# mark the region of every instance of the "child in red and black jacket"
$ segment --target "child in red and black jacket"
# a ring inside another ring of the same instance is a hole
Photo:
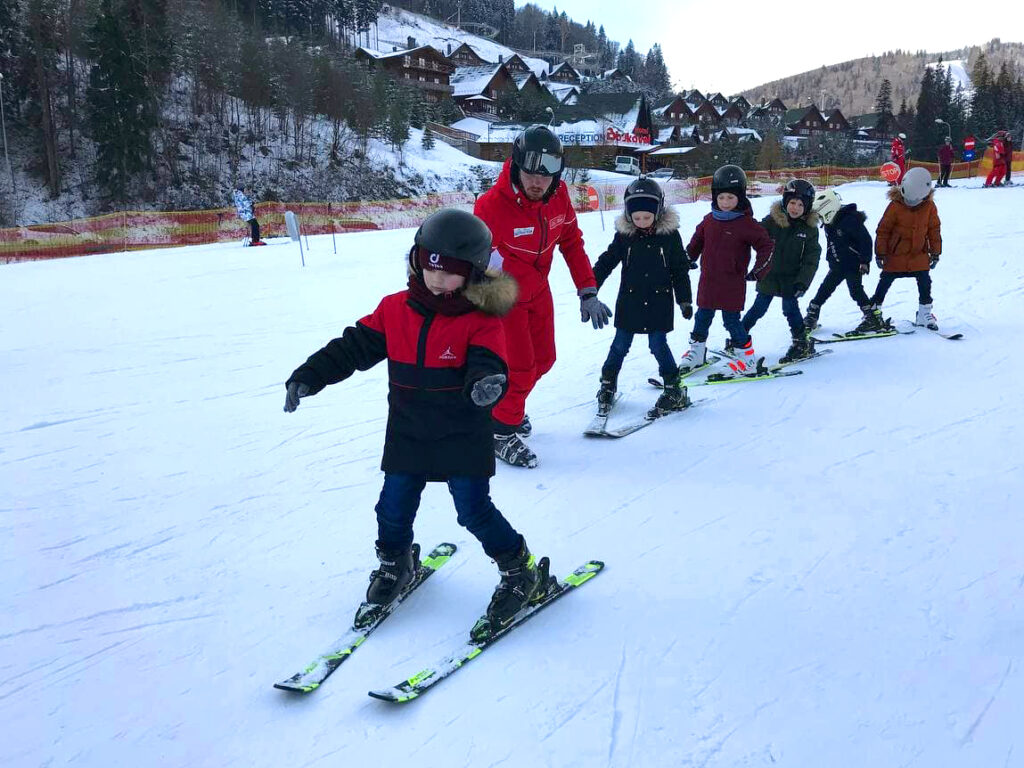
[[[491,410],[507,390],[508,369],[501,317],[515,305],[518,286],[510,276],[487,272],[491,250],[491,234],[484,222],[467,212],[448,208],[428,217],[419,229],[409,256],[408,289],[385,297],[373,313],[365,317],[313,355],[288,378],[285,411],[294,412],[300,400],[387,359],[389,371],[389,414],[382,465],[386,479],[376,509],[378,525],[377,555],[381,565],[373,572],[366,600],[373,604],[389,604],[410,584],[418,566],[418,547],[413,544],[413,523],[426,482],[446,480],[458,514],[458,521],[480,541],[486,553],[498,563],[502,579],[486,612],[493,625],[503,625],[544,590],[547,579],[519,533],[509,523],[490,499],[489,480],[495,472]]]

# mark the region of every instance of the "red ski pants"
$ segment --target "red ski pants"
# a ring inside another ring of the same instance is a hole
[[[555,361],[554,316],[552,296],[549,289],[528,301],[521,301],[502,319],[506,338],[506,351],[509,370],[509,386],[506,394],[492,411],[493,418],[505,425],[516,426],[523,421],[526,399],[540,378],[551,369]]]
[[[995,163],[986,180],[985,185],[988,186],[992,185],[994,182],[1001,183],[1006,171],[1006,165],[1002,160]]]

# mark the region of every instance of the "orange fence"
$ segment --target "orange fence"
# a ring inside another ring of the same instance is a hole
[[[66,257],[98,253],[225,242],[246,238],[249,227],[236,217],[233,207],[214,210],[177,212],[122,212],[58,223],[0,229],[0,263]],[[299,219],[303,234],[311,235],[415,227],[428,215],[445,206],[471,209],[476,195],[470,192],[450,192],[407,199],[337,203],[259,203],[254,208],[264,236],[286,236],[284,212],[291,209]],[[824,166],[747,172],[750,196],[779,194],[788,178],[801,177],[821,188],[857,181],[877,181],[880,177],[878,166],[856,168]],[[589,189],[597,190],[603,210],[618,209],[622,204],[622,195],[632,179],[627,177],[620,181],[573,185],[569,190],[578,211],[589,211]],[[669,205],[711,200],[711,176],[667,181],[662,184]],[[952,178],[985,175],[993,163],[989,151],[977,164],[954,163]],[[1024,164],[1024,153],[1014,152],[1014,171]],[[938,164],[911,162],[924,167],[937,177]]]

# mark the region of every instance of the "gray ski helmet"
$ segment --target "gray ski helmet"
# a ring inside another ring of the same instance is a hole
[[[819,192],[814,199],[812,210],[817,213],[826,226],[832,223],[842,206],[841,196],[833,190],[830,189]]]
[[[928,171],[922,167],[914,167],[905,174],[900,185],[900,190],[904,200],[908,206],[915,207],[928,197],[932,190],[931,185],[932,180]]]
[[[564,166],[564,151],[561,141],[547,125],[536,124],[527,128],[516,137],[512,150],[512,162],[516,169],[522,172],[559,178]]]
[[[798,199],[803,203],[805,215],[811,211],[816,189],[808,181],[801,179],[792,179],[785,186],[782,198],[782,204],[784,209],[792,199]]]
[[[628,184],[624,194],[624,204],[627,216],[638,210],[648,210],[647,206],[641,207],[640,200],[649,201],[655,207],[652,212],[657,218],[661,215],[664,205],[664,194],[659,184],[653,179],[641,177]]]
[[[484,273],[488,267],[492,248],[492,235],[487,225],[478,217],[466,211],[453,208],[447,208],[436,212],[423,221],[415,236],[415,245],[410,253],[409,260],[410,266],[415,274],[422,275],[422,270],[417,262],[417,249],[446,258],[462,261],[469,263],[475,272]]]

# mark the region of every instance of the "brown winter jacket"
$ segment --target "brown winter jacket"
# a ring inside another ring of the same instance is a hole
[[[888,196],[891,201],[877,227],[875,242],[875,254],[882,259],[884,272],[906,272],[925,271],[929,269],[930,255],[940,255],[942,250],[941,225],[932,192],[919,204],[911,209],[904,201],[899,186],[889,189]]]

